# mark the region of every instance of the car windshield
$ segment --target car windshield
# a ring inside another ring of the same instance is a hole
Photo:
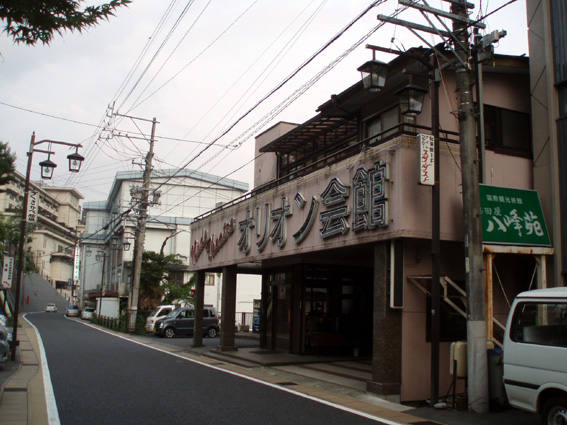
[[[85,310],[87,312],[94,312],[94,308],[92,307],[86,307]]]
[[[167,319],[176,317],[180,310],[181,309],[178,309],[174,310],[168,314],[165,318]]]

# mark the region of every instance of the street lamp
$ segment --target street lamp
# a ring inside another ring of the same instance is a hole
[[[400,105],[400,113],[403,115],[415,116],[421,113],[423,105],[425,95],[428,91],[421,87],[412,84],[408,84],[408,85],[402,88],[395,93],[399,97]]]
[[[380,61],[373,58],[373,59],[365,63],[356,70],[361,71],[361,76],[363,83],[364,88],[372,92],[378,92],[384,87],[387,73],[389,66],[388,64]]]
[[[52,177],[53,171],[57,165],[50,160],[50,155],[55,153],[49,150],[36,149],[36,146],[46,143],[52,144],[69,146],[77,149],[82,146],[79,144],[75,144],[59,141],[47,140],[35,141],[35,131],[31,138],[29,150],[27,154],[28,158],[24,191],[22,214],[22,218],[20,226],[20,239],[18,249],[18,258],[16,284],[12,345],[11,349],[12,359],[15,360],[17,343],[18,317],[19,313],[20,295],[24,265],[25,243],[25,233],[28,221],[33,222],[37,221],[36,213],[28,213],[28,201],[30,186],[30,181],[33,153],[39,152],[48,154],[48,159],[40,163],[42,170],[42,178],[49,179]],[[81,163],[84,158],[77,154],[73,159],[77,161],[72,169],[70,165],[70,171],[77,172],[79,171]]]

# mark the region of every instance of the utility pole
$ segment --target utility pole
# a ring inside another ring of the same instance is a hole
[[[144,247],[144,242],[146,229],[147,215],[147,210],[149,202],[149,194],[150,186],[155,132],[157,121],[153,117],[149,151],[146,156],[145,163],[145,167],[143,177],[143,186],[142,195],[140,203],[140,211],[135,234],[134,265],[132,282],[128,305],[127,324],[127,332],[131,333],[135,333],[141,270],[142,258]]]
[[[459,136],[461,159],[462,191],[464,218],[465,278],[467,297],[467,356],[468,368],[469,410],[479,413],[487,413],[489,409],[488,390],[488,367],[487,358],[484,271],[480,209],[478,154],[476,140],[476,121],[473,94],[473,80],[472,71],[469,67],[470,61],[469,31],[464,20],[454,19],[453,24],[453,33],[456,37],[455,52],[458,58],[456,65],[456,81],[459,98]],[[466,6],[458,2],[451,2],[451,12],[463,18],[467,19]]]

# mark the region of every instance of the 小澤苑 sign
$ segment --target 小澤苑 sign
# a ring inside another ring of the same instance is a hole
[[[481,211],[482,220],[483,242],[488,243],[529,246],[550,246],[551,244],[537,191],[480,185]]]

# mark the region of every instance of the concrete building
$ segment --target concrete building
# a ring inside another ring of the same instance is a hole
[[[75,250],[78,240],[78,234],[83,230],[80,222],[81,208],[78,202],[84,198],[76,189],[63,187],[47,187],[30,181],[30,192],[37,192],[39,202],[38,221],[31,236],[32,240],[26,248],[26,252],[31,252],[33,260],[40,274],[55,286],[68,286],[69,279],[74,279],[74,268]],[[25,182],[25,177],[16,170],[15,180],[4,186],[0,192],[0,207],[5,217],[14,216],[22,206]]]
[[[81,269],[80,273],[81,287],[80,303],[94,301],[102,293],[107,297],[127,299],[132,283],[134,236],[137,223],[136,206],[136,197],[142,185],[142,172],[119,172],[116,176],[107,200],[96,202],[86,202],[83,207],[83,216],[85,224],[85,231],[81,238]],[[248,185],[241,182],[190,170],[163,170],[152,172],[151,179],[152,188],[150,197],[153,202],[149,205],[144,250],[159,252],[163,250],[165,255],[179,254],[183,260],[183,264],[170,271],[170,275],[179,283],[189,282],[188,262],[190,251],[190,224],[195,217],[243,195],[248,189]],[[217,291],[215,276],[211,275],[209,281],[213,287],[208,302],[216,306]],[[260,279],[251,279],[252,284]]]
[[[551,237],[554,242],[555,254],[550,265],[550,280],[556,286],[565,286],[567,282],[567,128],[567,41],[565,35],[567,31],[567,6],[564,0],[527,0],[528,33],[530,56],[530,85],[534,162],[533,166],[534,180],[534,187],[540,195],[544,212],[550,226]]]
[[[439,358],[432,358],[430,323],[432,280],[432,228],[431,151],[421,149],[432,129],[432,98],[426,94],[421,114],[404,114],[398,92],[410,83],[427,89],[423,61],[429,63],[429,52],[413,48],[391,61],[385,87],[378,92],[365,91],[359,81],[317,108],[317,115],[302,124],[280,123],[256,137],[255,185],[251,197],[199,218],[191,225],[192,268],[198,275],[197,294],[207,272],[223,271],[223,309],[234,309],[237,287],[236,274],[260,266],[262,275],[261,347],[301,354],[339,354],[371,358],[374,374],[366,390],[385,398],[403,402],[429,399],[432,361],[440,362],[439,393],[447,392],[453,380],[449,373],[450,343],[467,339],[465,273],[460,159],[455,75],[449,66],[442,71],[439,106],[440,138],[440,267],[441,317]],[[546,286],[546,256],[553,253],[549,239],[526,240],[526,235],[546,227],[541,213],[518,217],[527,197],[538,195],[533,192],[533,156],[530,134],[530,89],[529,62],[527,57],[496,56],[490,66],[483,66],[485,140],[482,144],[483,196],[482,200],[484,243],[488,339],[498,346],[509,308],[505,300],[534,285]],[[233,330],[224,325],[219,350],[235,350]],[[504,235],[516,237],[511,243],[499,240]],[[500,280],[489,278],[495,269]],[[534,209],[541,208],[535,196]]]

